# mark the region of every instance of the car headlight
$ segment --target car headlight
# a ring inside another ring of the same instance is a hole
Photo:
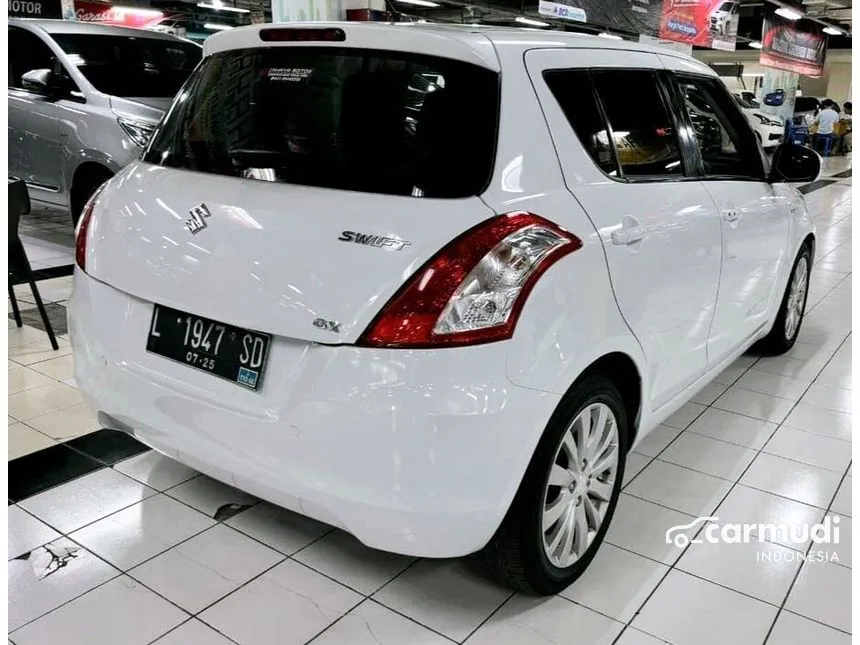
[[[148,123],[119,117],[118,120],[119,125],[137,147],[144,148],[148,143],[150,138],[155,130],[155,124]]]

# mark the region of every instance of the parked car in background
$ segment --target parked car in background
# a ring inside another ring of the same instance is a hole
[[[140,156],[89,201],[78,228],[74,288],[68,312],[76,382],[104,428],[122,431],[202,472],[284,507],[344,529],[370,547],[415,556],[446,558],[476,553],[493,576],[525,592],[557,594],[585,571],[604,539],[619,500],[628,451],[756,343],[761,352],[783,354],[795,344],[802,323],[814,250],[814,223],[794,182],[815,180],[821,170],[818,155],[804,147],[783,145],[769,165],[746,119],[715,72],[701,61],[660,48],[569,33],[418,24],[411,28],[373,23],[250,25],[214,35],[204,43],[206,56]]]
[[[9,46],[8,132],[9,152],[9,173],[26,181],[34,206],[71,211],[74,223],[94,190],[139,155],[173,97],[203,56],[200,46],[172,35],[75,21],[10,19],[8,28]]]
[[[784,140],[785,126],[781,121],[775,118],[764,114],[761,110],[754,107],[739,94],[734,94],[735,101],[741,109],[749,122],[760,144],[766,149],[773,148],[780,144]]]

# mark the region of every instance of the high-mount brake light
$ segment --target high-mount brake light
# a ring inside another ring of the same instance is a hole
[[[583,246],[580,239],[551,222],[533,213],[513,212],[487,220],[454,239],[409,279],[385,306],[359,340],[362,346],[400,348],[423,348],[471,345],[508,339],[512,336],[520,313],[532,288],[541,275],[555,262]]]
[[[343,42],[347,39],[344,30],[339,28],[266,28],[259,31],[261,41],[268,42]]]
[[[86,203],[82,210],[77,227],[75,245],[75,255],[76,263],[82,271],[86,272],[87,237],[90,225],[97,199],[104,189],[105,183],[97,189]]]

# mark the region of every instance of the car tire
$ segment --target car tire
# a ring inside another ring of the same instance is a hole
[[[768,335],[758,342],[753,348],[756,353],[767,355],[780,355],[790,350],[796,342],[804,318],[809,286],[809,278],[812,262],[811,247],[805,243],[797,255],[790,274],[775,322]]]
[[[477,556],[483,569],[494,579],[523,592],[540,595],[555,594],[568,586],[584,573],[600,546],[611,521],[622,485],[628,442],[628,419],[621,395],[612,381],[602,375],[587,376],[576,383],[564,397],[549,422],[528,466],[515,498],[495,535]],[[585,469],[572,464],[570,446],[590,445],[588,439],[582,440],[585,420],[589,421],[591,431],[588,436],[595,437],[594,451],[583,456],[594,459]],[[612,449],[615,455],[614,470],[597,471],[605,464],[609,464]],[[557,521],[551,522],[560,505],[565,507]],[[571,536],[559,536],[567,526]],[[575,554],[565,551],[568,543]],[[567,485],[568,474],[573,481]],[[584,521],[587,530],[581,530]]]
[[[109,170],[103,169],[89,172],[84,176],[78,179],[72,188],[70,201],[73,227],[76,228],[84,207],[90,198],[100,186],[110,179],[113,175]]]

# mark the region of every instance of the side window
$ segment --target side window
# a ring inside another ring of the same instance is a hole
[[[546,83],[583,146],[602,171],[611,177],[619,177],[619,170],[616,157],[609,140],[609,134],[597,102],[589,72],[585,70],[550,70],[543,74]]]
[[[675,124],[664,99],[656,72],[645,70],[601,70],[592,72],[592,77],[609,125],[611,137],[617,152],[623,176],[630,178],[671,178],[683,176],[684,171]]]
[[[53,69],[55,65],[55,56],[47,44],[34,34],[19,28],[8,27],[9,41],[9,61],[8,65],[9,77],[8,82],[10,87],[22,88],[21,78],[23,74],[36,69]]]
[[[679,76],[678,81],[702,159],[705,175],[711,177],[737,177],[764,179],[765,171],[761,153],[744,115],[740,111],[719,80],[710,78]]]

